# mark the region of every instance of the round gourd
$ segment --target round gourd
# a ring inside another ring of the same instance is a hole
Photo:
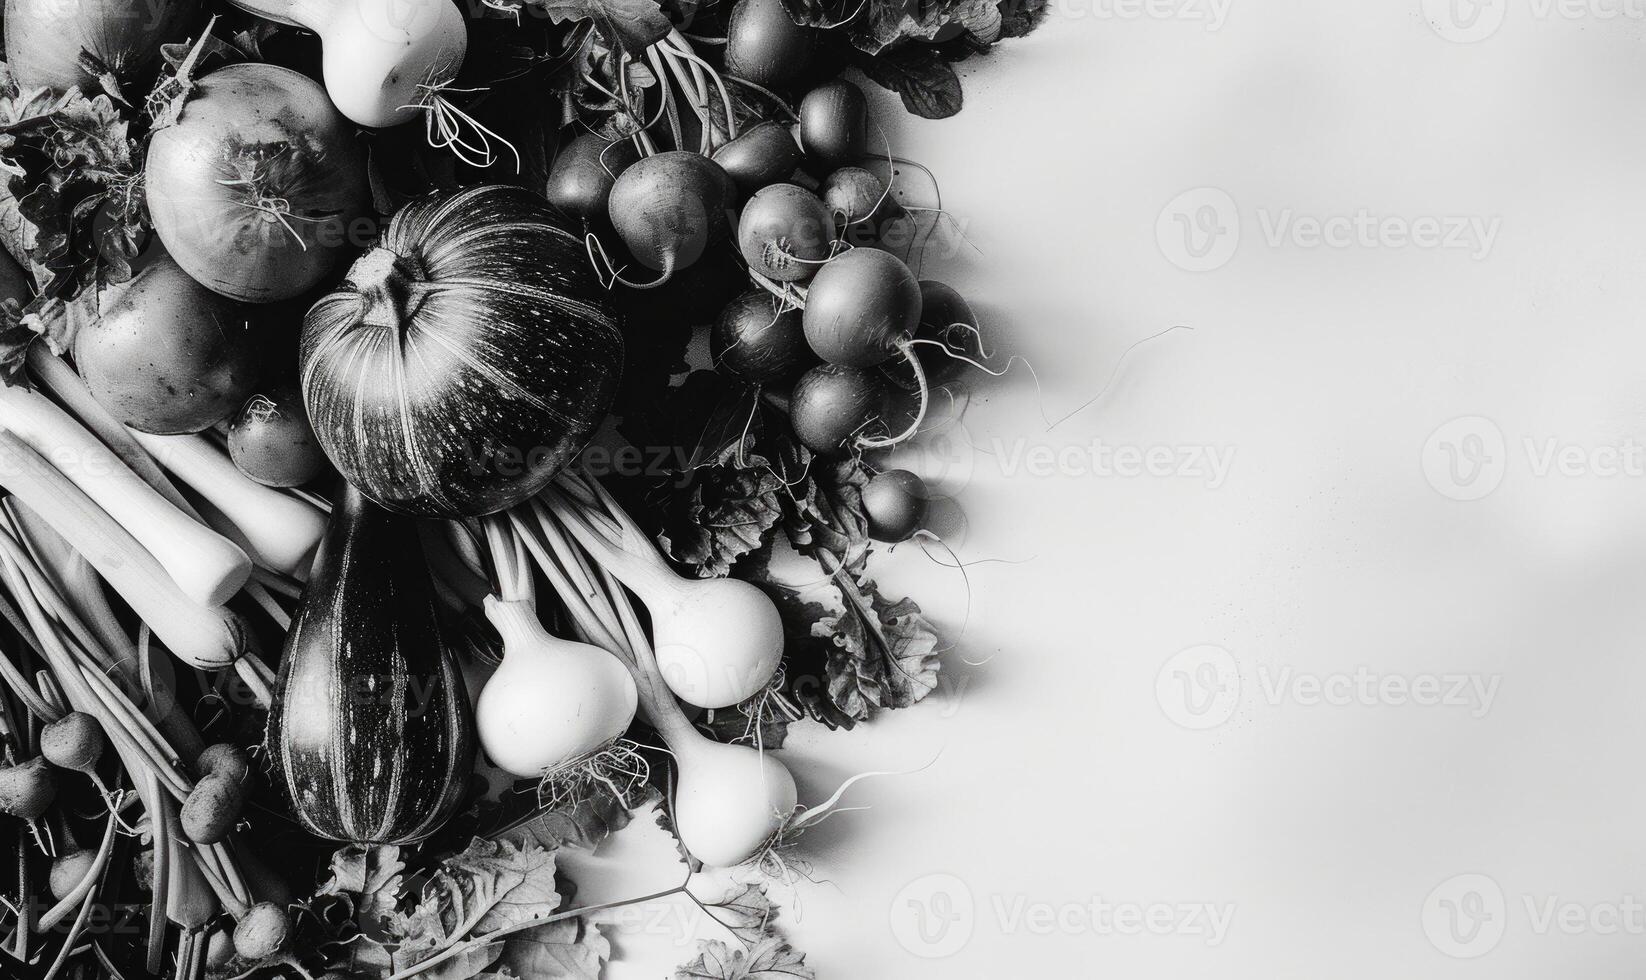
[[[339,289],[322,298],[305,318],[299,356],[302,390],[316,438],[339,471],[368,497],[393,511],[426,516],[477,516],[497,512],[533,496],[577,453],[606,415],[621,371],[623,348],[618,322],[588,264],[581,240],[560,226],[546,201],[518,187],[484,186],[437,194],[411,203],[394,216],[379,245],[358,260]]]

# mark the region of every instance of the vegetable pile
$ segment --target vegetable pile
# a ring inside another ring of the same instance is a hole
[[[917,275],[924,243],[946,218],[926,168],[895,155],[856,77],[893,89],[910,111],[935,119],[961,108],[955,63],[1034,26],[1041,2],[765,0],[165,0],[6,0],[0,94],[0,803],[11,859],[0,874],[0,974],[23,977],[598,978],[612,953],[601,912],[670,898],[688,900],[712,926],[677,978],[814,975],[780,931],[770,890],[795,876],[794,841],[838,809],[855,776],[827,800],[804,802],[779,752],[793,723],[849,728],[935,691],[944,646],[914,600],[883,595],[869,567],[878,549],[925,536],[929,489],[916,473],[888,467],[889,450],[920,437],[936,390],[989,360],[975,316],[954,288]],[[582,903],[563,863],[630,825],[668,838],[672,889],[598,904]]]

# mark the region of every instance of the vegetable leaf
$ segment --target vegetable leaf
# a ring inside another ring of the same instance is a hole
[[[961,85],[953,67],[929,46],[910,45],[882,53],[879,57],[858,59],[859,66],[866,76],[880,85],[899,94],[905,107],[914,114],[929,119],[946,118],[959,112],[964,102]]]
[[[804,964],[804,956],[779,937],[769,936],[750,949],[732,949],[727,944],[714,940],[701,943],[698,957],[675,970],[674,980],[815,980],[815,972]]]
[[[520,0],[516,3],[501,4],[499,9],[530,7],[543,13],[554,23],[569,23],[587,20],[592,22],[607,44],[638,55],[647,47],[668,35],[672,25],[656,0]]]
[[[773,935],[779,911],[769,898],[765,883],[744,883],[718,901],[704,904],[708,914],[734,934],[747,947],[752,949]]]
[[[912,599],[890,603],[866,577],[837,583],[845,599],[845,609],[840,615],[824,617],[813,625],[813,635],[830,638],[835,645],[828,658],[828,696],[835,706],[855,720],[866,720],[874,710],[904,708],[922,700],[936,688],[940,664],[936,635]]]
[[[611,954],[611,945],[599,928],[580,917],[558,921],[522,931],[507,937],[498,965],[522,978],[549,980],[584,978],[591,980],[598,978]]]

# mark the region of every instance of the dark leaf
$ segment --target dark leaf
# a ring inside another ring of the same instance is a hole
[[[905,45],[871,58],[859,58],[857,63],[866,76],[881,86],[898,93],[908,111],[924,118],[937,119],[949,117],[960,111],[963,101],[960,81],[951,65],[930,48],[919,45]]]

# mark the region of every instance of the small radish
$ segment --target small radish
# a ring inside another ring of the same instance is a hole
[[[78,849],[55,858],[49,873],[48,884],[51,894],[60,901],[75,890],[96,865],[96,852],[84,849]]]
[[[0,811],[33,822],[42,815],[55,799],[56,787],[52,768],[41,757],[35,757],[18,764],[0,766]]]
[[[90,714],[79,711],[71,711],[42,728],[39,740],[40,753],[45,760],[61,768],[93,774],[106,746],[106,740],[99,724]]]
[[[221,775],[242,784],[247,780],[250,770],[249,761],[245,750],[239,746],[231,743],[217,743],[204,748],[196,762],[196,770],[202,778]]]
[[[817,360],[806,342],[800,308],[787,305],[762,288],[743,293],[726,306],[712,328],[709,341],[711,358],[716,368],[746,383],[765,384],[787,381]]]
[[[797,282],[810,279],[829,256],[834,238],[833,220],[823,202],[809,191],[793,184],[779,183],[760,189],[744,206],[738,228],[738,247],[752,270],[780,282]]]
[[[713,158],[729,175],[743,194],[751,194],[763,187],[788,179],[800,166],[803,154],[788,128],[774,121],[763,121],[742,131],[738,136],[715,151]]]
[[[245,802],[245,792],[240,782],[225,775],[213,775],[202,779],[196,783],[182,806],[180,819],[184,835],[195,844],[214,844],[225,840],[238,819]]]
[[[915,334],[921,322],[922,296],[918,281],[908,266],[890,252],[861,247],[836,256],[820,269],[807,290],[803,321],[809,345],[828,363],[856,367],[871,367],[886,361],[893,353],[900,353],[915,375],[920,397],[918,408],[910,425],[897,436],[860,439],[859,444],[869,448],[883,448],[904,441],[917,431],[927,408],[928,388],[920,361],[914,352]]]
[[[886,185],[873,173],[861,167],[847,166],[831,172],[820,185],[819,194],[830,211],[842,225],[848,226],[874,218],[883,211],[888,200]]]
[[[277,904],[270,902],[261,902],[244,909],[237,917],[238,921],[233,933],[234,946],[239,955],[249,960],[260,960],[271,956],[285,948],[290,938],[291,924],[286,911]]]
[[[801,377],[791,392],[789,410],[794,431],[802,443],[814,452],[827,453],[838,449],[881,417],[886,401],[887,389],[876,373],[860,368],[825,363],[810,370]]]
[[[707,158],[687,151],[668,151],[641,160],[624,170],[612,187],[607,208],[615,230],[638,262],[662,275],[649,286],[666,282],[675,271],[694,264],[710,244],[724,236],[728,228],[726,210],[733,185],[723,169]]]
[[[612,141],[591,131],[575,138],[558,151],[548,176],[545,193],[550,203],[566,214],[581,219],[584,224],[607,216],[611,190],[618,176],[639,157],[631,139]]]
[[[326,473],[330,465],[313,432],[301,392],[283,384],[252,395],[232,418],[227,439],[228,454],[239,471],[260,484],[273,487],[296,487],[312,481]]]
[[[783,0],[740,0],[733,8],[728,24],[725,57],[726,71],[737,78],[766,87],[783,86],[804,75],[821,32],[814,28],[796,24],[790,15]]]
[[[879,473],[868,481],[862,492],[862,504],[868,519],[870,537],[888,544],[907,540],[920,528],[926,516],[929,502],[929,492],[923,481],[915,474],[906,470],[896,469]]]
[[[800,123],[800,141],[808,158],[819,167],[829,170],[856,163],[864,158],[868,151],[868,115],[867,102],[861,89],[849,81],[839,79],[813,88],[802,100],[799,111]]]

